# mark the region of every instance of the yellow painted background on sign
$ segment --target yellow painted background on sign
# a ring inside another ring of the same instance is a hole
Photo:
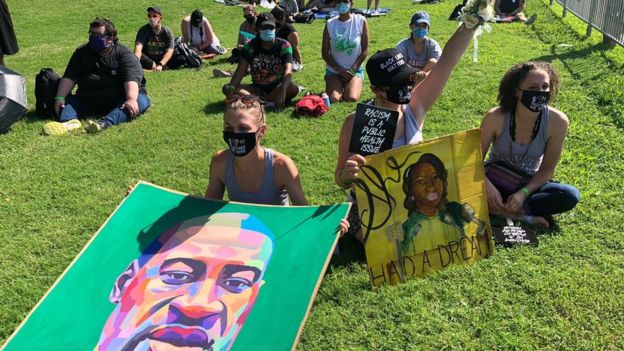
[[[393,284],[400,282],[399,271],[404,271],[405,277],[421,276],[447,266],[452,263],[470,263],[490,255],[493,250],[483,176],[483,159],[480,146],[480,129],[474,129],[412,145],[405,146],[367,157],[367,164],[362,170],[356,192],[356,196],[364,235],[368,234],[365,248],[372,284],[376,286],[386,283]],[[433,154],[442,161],[447,172],[447,201],[469,205],[475,212],[475,217],[484,223],[485,231],[482,235],[477,235],[478,224],[470,221],[464,225],[465,236],[461,237],[458,230],[451,225],[443,223],[437,216],[428,217],[420,222],[421,228],[406,250],[402,251],[402,266],[399,265],[395,241],[390,241],[388,232],[400,230],[403,234],[402,224],[408,219],[408,211],[404,206],[406,195],[403,189],[403,177],[409,166],[417,162],[420,157],[427,153]],[[453,241],[447,238],[457,236]]]

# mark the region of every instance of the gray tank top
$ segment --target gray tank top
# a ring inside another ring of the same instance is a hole
[[[521,169],[529,175],[533,175],[539,168],[541,164],[547,142],[548,108],[541,111],[541,119],[539,128],[534,140],[527,145],[520,144],[512,140],[509,134],[509,130],[511,115],[510,111],[504,114],[503,129],[500,137],[494,139],[490,152],[490,156],[487,162],[497,161],[501,160]]]
[[[248,203],[272,205],[278,205],[289,206],[289,199],[287,191],[276,189],[275,183],[273,163],[274,154],[273,149],[265,148],[265,153],[264,174],[262,175],[262,182],[260,187],[257,192],[250,193],[242,191],[237,184],[234,176],[233,163],[234,155],[229,151],[228,156],[226,171],[225,183],[229,198],[232,201]]]

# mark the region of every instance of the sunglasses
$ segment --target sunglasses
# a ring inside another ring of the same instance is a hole
[[[158,18],[161,16],[156,14],[154,15],[147,15],[147,18]]]
[[[245,105],[246,107],[250,107],[257,103],[261,105],[264,104],[264,100],[259,96],[257,95],[252,94],[248,95],[233,95],[226,97],[225,101],[228,105],[236,102],[239,101]]]

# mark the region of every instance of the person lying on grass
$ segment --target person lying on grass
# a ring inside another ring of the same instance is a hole
[[[262,13],[257,16],[256,25],[259,35],[253,39],[243,47],[240,60],[236,70],[233,75],[229,84],[225,84],[222,89],[223,93],[227,96],[234,95],[245,95],[252,94],[257,95],[268,102],[274,103],[277,108],[281,109],[297,95],[299,91],[298,86],[291,82],[293,56],[291,47],[288,41],[276,37],[276,25],[275,18],[269,13]],[[247,71],[249,66],[252,84],[240,84]]]
[[[213,156],[210,167],[210,177],[205,197],[211,199],[222,200],[226,190],[231,201],[259,204],[288,206],[290,204],[297,206],[303,206],[308,205],[301,184],[298,170],[294,162],[288,156],[261,145],[261,141],[267,131],[264,109],[258,96],[252,95],[234,95],[226,99],[226,107],[224,115],[224,126],[223,137],[229,149],[219,151]],[[348,222],[344,221],[341,225],[341,232],[346,232]]]
[[[551,215],[568,211],[575,207],[581,197],[579,191],[573,186],[552,181],[551,179],[560,158],[569,123],[568,117],[562,112],[548,105],[555,97],[559,88],[559,78],[551,64],[543,62],[529,62],[516,65],[507,71],[500,82],[498,96],[499,105],[488,112],[481,123],[481,143],[483,156],[490,152],[486,165],[487,175],[485,179],[489,213],[517,219],[547,227],[553,224]],[[526,185],[518,189],[509,189],[492,173],[487,172],[488,168],[494,161],[512,167],[520,174],[530,179]]]
[[[428,75],[414,87],[417,69],[409,66],[401,52],[394,48],[383,50],[370,57],[366,65],[367,74],[370,80],[370,87],[375,96],[369,104],[398,111],[399,115],[393,144],[393,148],[409,144],[414,144],[423,140],[422,131],[426,114],[442,92],[451,73],[463,54],[474,34],[474,29],[467,29],[462,25],[448,41],[439,60]],[[352,133],[355,113],[351,113],[344,122],[339,136],[339,149],[335,173],[335,183],[345,189],[352,189],[353,182],[358,178],[361,165],[367,162],[362,155],[352,153],[348,151]],[[362,242],[364,241],[354,194],[350,191],[349,200],[353,202],[349,216],[350,227],[349,232]]]

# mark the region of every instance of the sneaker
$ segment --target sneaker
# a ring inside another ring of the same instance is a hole
[[[78,129],[82,126],[80,121],[77,119],[73,119],[66,122],[60,123],[62,122],[52,122],[46,123],[43,127],[43,133],[46,135],[53,135],[53,136],[66,134],[71,131]]]
[[[219,69],[214,69],[213,72],[214,77],[219,78],[233,77],[231,72]]]
[[[85,130],[89,133],[96,134],[108,127],[105,123],[98,121],[90,120],[86,122]]]
[[[533,14],[524,22],[526,25],[530,25],[534,23],[537,17],[537,14]]]

